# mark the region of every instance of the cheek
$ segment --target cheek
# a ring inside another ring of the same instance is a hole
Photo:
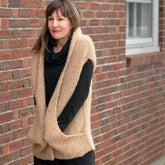
[[[67,31],[70,32],[72,28],[72,26],[70,25],[67,26]]]
[[[70,21],[68,20],[65,25],[66,28],[67,26],[66,30],[67,28],[67,31],[71,31],[72,27],[72,25]]]

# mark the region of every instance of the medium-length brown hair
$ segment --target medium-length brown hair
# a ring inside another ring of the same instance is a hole
[[[58,15],[58,10],[60,10],[63,16],[69,18],[70,21],[73,27],[71,31],[71,35],[80,25],[81,18],[80,13],[80,12],[77,6],[70,0],[53,0],[47,7],[45,13],[46,20],[43,28],[40,35],[35,44],[33,48],[32,47],[32,52],[38,52],[42,49],[40,48],[47,49],[48,51],[47,45],[48,47],[48,40],[52,40],[56,45],[56,40],[55,40],[52,38],[48,28],[48,17],[52,15],[54,11],[56,11]]]

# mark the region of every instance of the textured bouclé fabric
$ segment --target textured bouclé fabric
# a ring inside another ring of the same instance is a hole
[[[96,59],[94,46],[92,40],[87,36],[82,34],[79,27],[73,34],[72,39],[70,46],[66,63],[61,74],[54,92],[49,103],[48,107],[46,107],[45,93],[44,76],[44,50],[42,50],[37,54],[33,54],[32,59],[32,83],[33,91],[36,101],[36,105],[34,110],[35,116],[33,124],[28,134],[28,138],[32,144],[33,152],[35,157],[45,160],[64,159],[71,159],[81,157],[88,152],[95,149],[94,144],[91,133],[90,122],[91,98],[91,85],[90,87],[88,96],[84,103],[79,110],[75,117],[63,132],[59,128],[57,120],[61,113],[73,94],[77,85],[82,69],[84,65],[89,58],[92,62],[95,69],[96,63]]]

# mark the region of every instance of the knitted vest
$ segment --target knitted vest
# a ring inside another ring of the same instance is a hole
[[[90,121],[91,99],[91,85],[90,87],[89,94],[87,98],[82,106],[72,121],[67,127],[64,132],[61,132],[58,125],[57,120],[58,117],[61,113],[71,97],[77,85],[83,66],[88,59],[92,61],[95,69],[96,63],[96,59],[94,46],[92,40],[87,36],[82,34],[79,27],[73,34],[71,42],[67,60],[64,68],[61,74],[55,90],[49,103],[48,107],[46,109],[45,96],[44,73],[44,50],[42,50],[37,54],[32,55],[32,86],[33,92],[35,96],[37,105],[34,108],[35,117],[31,128],[28,134],[28,137],[32,145],[34,155],[39,158],[45,160],[54,160],[54,158],[63,159],[70,159],[83,156],[84,154],[93,149],[95,149],[93,141],[91,134]]]

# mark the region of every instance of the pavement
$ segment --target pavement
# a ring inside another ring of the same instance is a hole
[[[162,157],[150,164],[151,165],[165,165],[165,156]]]

